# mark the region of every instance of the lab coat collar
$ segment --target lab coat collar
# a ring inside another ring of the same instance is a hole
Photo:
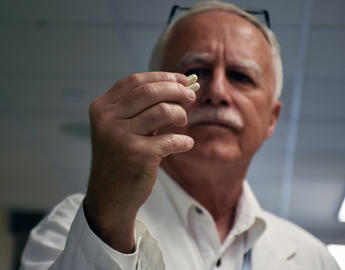
[[[252,270],[274,270],[278,269],[281,270],[302,270],[302,268],[297,265],[293,259],[296,255],[298,251],[297,247],[294,242],[288,238],[281,227],[274,224],[274,220],[278,218],[265,211],[263,211],[265,216],[266,224],[267,225],[266,230],[260,238],[256,243],[253,249],[252,254]],[[262,258],[270,258],[270,261],[262,261]]]

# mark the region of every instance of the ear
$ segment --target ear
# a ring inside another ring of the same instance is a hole
[[[282,103],[278,100],[277,100],[273,102],[271,113],[269,121],[270,121],[269,124],[267,132],[266,139],[270,138],[273,134],[279,117],[282,107]]]

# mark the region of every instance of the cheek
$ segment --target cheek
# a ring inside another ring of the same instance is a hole
[[[269,105],[267,101],[263,98],[259,96],[243,96],[237,101],[239,102],[238,106],[242,115],[245,125],[246,129],[251,133],[249,135],[261,140],[265,136],[269,121],[268,116],[268,111]],[[255,136],[252,135],[255,134]]]

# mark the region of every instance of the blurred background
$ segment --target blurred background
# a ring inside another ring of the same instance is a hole
[[[0,269],[16,269],[16,261],[26,240],[27,233],[47,211],[69,194],[85,191],[88,179],[90,159],[90,141],[87,109],[90,102],[112,86],[117,80],[134,72],[146,71],[151,51],[157,38],[165,25],[172,4],[188,6],[196,1],[145,0],[68,0],[0,0],[0,199]],[[340,222],[338,215],[345,193],[345,0],[260,0],[254,1],[244,0],[232,2],[244,8],[266,8],[270,13],[272,28],[280,41],[285,74],[283,93],[281,99],[284,105],[282,115],[275,134],[263,147],[257,155],[250,169],[248,178],[263,208],[289,219],[311,232],[327,244],[345,244],[345,223]]]

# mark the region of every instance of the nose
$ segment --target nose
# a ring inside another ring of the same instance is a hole
[[[231,85],[227,79],[226,72],[223,68],[218,68],[220,69],[215,69],[213,73],[208,82],[205,83],[201,92],[201,100],[202,104],[212,106],[230,106],[232,102],[231,89],[230,91]]]

